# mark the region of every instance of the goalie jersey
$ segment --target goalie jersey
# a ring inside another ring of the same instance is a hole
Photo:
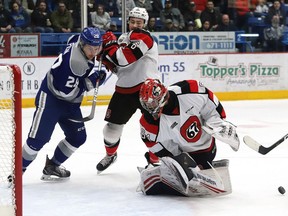
[[[161,116],[155,121],[151,115],[144,113],[140,119],[141,129],[141,138],[153,153],[160,157],[165,156],[162,152],[168,152],[175,156],[180,154],[182,152],[193,152],[208,149],[214,142],[214,138],[201,128],[207,121],[208,123],[216,126],[222,124],[222,119],[226,118],[225,111],[215,95],[201,83],[195,80],[186,80],[174,84],[168,87],[169,95],[170,95],[168,104],[163,109]]]

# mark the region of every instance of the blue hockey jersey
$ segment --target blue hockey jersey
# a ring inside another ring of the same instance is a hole
[[[57,98],[63,100],[73,103],[81,103],[83,98],[83,94],[87,89],[85,83],[87,80],[89,75],[94,72],[93,67],[94,69],[95,58],[92,60],[88,60],[83,52],[80,47],[79,40],[77,42],[69,44],[64,52],[60,54],[45,77],[41,85],[41,89],[39,90],[53,95]]]

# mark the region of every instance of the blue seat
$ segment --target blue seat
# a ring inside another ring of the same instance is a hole
[[[286,51],[287,51],[288,41],[288,31],[284,31],[283,34],[282,45],[283,43],[283,50]]]
[[[112,21],[116,22],[116,24],[118,28],[118,29],[122,27],[122,17],[111,17],[111,23]]]
[[[42,33],[40,34],[41,48],[41,55],[44,56],[51,56],[57,55],[65,49],[67,45],[67,41],[70,36],[74,34],[75,33]]]
[[[255,26],[261,27],[265,27],[266,25],[265,20],[261,17],[249,17],[248,20],[248,25],[252,27]]]
[[[245,31],[241,30],[242,31],[236,31],[235,34],[235,43],[241,46],[241,52],[247,52],[247,47],[249,48],[250,52],[254,52],[254,49],[252,45],[251,41],[247,40],[247,38],[256,36],[258,35],[259,37],[259,34],[245,34]]]

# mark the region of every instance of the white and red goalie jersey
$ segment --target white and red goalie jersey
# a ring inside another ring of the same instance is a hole
[[[139,29],[135,29],[127,33],[122,34],[119,38],[117,42],[110,44],[104,48],[103,56],[104,60],[109,62],[116,66],[113,70],[116,74],[118,78],[116,85],[116,87],[125,88],[129,88],[134,87],[144,82],[148,78],[152,78],[159,79],[158,64],[158,48],[156,43],[151,35],[148,31]]]
[[[214,138],[201,128],[204,125],[211,125],[216,128],[221,126],[226,115],[223,107],[214,94],[201,83],[195,80],[186,80],[174,84],[168,87],[170,97],[168,104],[164,106],[162,114],[158,120],[154,120],[152,116],[148,114],[143,114],[140,120],[141,128],[141,137],[151,152],[162,158],[164,152],[169,152],[173,155],[178,155],[182,152],[193,152],[208,149],[212,144]]]

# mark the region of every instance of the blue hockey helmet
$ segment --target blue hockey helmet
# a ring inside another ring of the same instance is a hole
[[[86,44],[93,46],[100,46],[102,43],[102,38],[101,33],[99,29],[95,27],[85,27],[82,31],[80,35],[80,38],[81,42],[83,45]]]

